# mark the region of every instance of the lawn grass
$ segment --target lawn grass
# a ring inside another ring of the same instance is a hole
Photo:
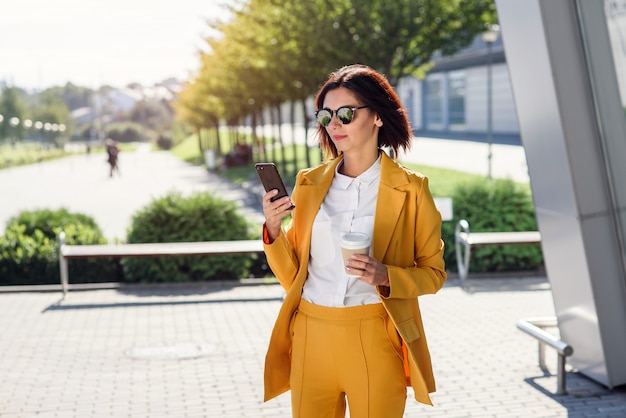
[[[85,153],[86,149],[82,143],[69,143],[76,147],[59,148],[46,144],[42,144],[38,142],[28,142],[24,141],[13,144],[5,143],[0,143],[0,169],[4,169],[62,158],[78,153]],[[118,143],[122,152],[130,152],[135,151],[137,147],[137,143]],[[90,153],[105,153],[104,146],[98,146],[90,149]]]
[[[469,173],[451,169],[428,166],[417,164],[405,163],[401,162],[403,165],[428,177],[429,187],[434,197],[441,197],[452,196],[455,188],[457,188],[459,184],[486,179],[484,176]]]
[[[65,154],[63,150],[51,148],[50,149],[42,147],[40,143],[28,143],[21,142],[14,144],[4,143],[0,144],[0,169],[36,163],[42,161],[63,157]]]
[[[183,140],[170,150],[171,153],[182,160],[186,161],[193,164],[199,165],[204,163],[204,158],[200,155],[197,138],[195,135],[192,135]]]

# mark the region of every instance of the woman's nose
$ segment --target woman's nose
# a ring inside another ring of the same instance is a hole
[[[334,126],[341,126],[342,124],[337,117],[336,112],[333,112],[329,125],[328,125],[329,127]]]

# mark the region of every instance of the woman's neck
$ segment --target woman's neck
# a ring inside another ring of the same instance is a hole
[[[360,175],[369,169],[379,157],[379,152],[377,148],[374,153],[361,154],[357,155],[348,155],[344,154],[344,156],[341,167],[339,167],[339,172],[344,175],[354,178]]]

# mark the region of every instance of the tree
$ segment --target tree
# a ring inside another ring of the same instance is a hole
[[[20,94],[20,90],[15,87],[7,87],[2,92],[0,99],[0,113],[3,117],[3,119],[0,123],[0,139],[12,138],[14,140],[21,140],[24,136],[24,127],[23,122],[27,117],[27,108]]]
[[[247,115],[258,115],[262,109],[270,107],[276,109],[284,102],[301,102],[305,117],[305,129],[309,124],[305,101],[314,93],[330,72],[342,66],[357,63],[366,64],[385,74],[394,86],[403,75],[424,75],[434,54],[449,55],[470,44],[475,35],[483,31],[487,23],[496,23],[496,11],[492,0],[312,0],[242,0],[231,9],[233,17],[230,21],[209,23],[220,34],[207,40],[211,52],[201,54],[202,68],[190,89],[201,89],[219,102],[209,105],[220,119],[238,123]],[[280,126],[280,114],[275,113],[274,122]],[[280,130],[277,136],[282,141]]]
[[[210,86],[205,83],[211,80],[198,79],[186,84],[184,88],[178,95],[178,99],[173,104],[178,120],[189,124],[193,129],[197,136],[200,154],[203,155],[205,150],[211,147],[216,151],[218,156],[222,154],[219,144],[219,117],[221,104],[219,99],[210,93]],[[203,135],[203,130],[215,128],[216,135],[214,147],[210,146],[209,139],[204,140]]]
[[[146,128],[158,132],[160,132],[167,127],[171,126],[173,116],[171,111],[165,103],[158,101],[151,101],[143,99],[137,102],[131,110],[128,116],[129,120],[143,125]]]
[[[42,94],[50,94],[62,99],[70,111],[83,107],[89,106],[93,91],[89,88],[77,86],[68,82],[64,87],[52,87],[45,90]]]
[[[315,31],[311,35],[306,30],[307,39],[299,37],[302,48],[316,48],[325,60],[334,64],[334,68],[349,64],[360,63],[368,65],[385,74],[392,85],[396,85],[400,78],[407,75],[420,75],[434,54],[450,55],[471,43],[475,35],[485,31],[485,23],[497,21],[495,6],[492,0],[337,0],[330,2],[323,0],[315,0],[299,8],[307,13],[300,16],[299,28],[313,27]],[[286,3],[300,3],[293,0],[274,0]],[[316,7],[317,14],[311,7]]]
[[[68,108],[61,96],[57,94],[54,89],[48,89],[40,94],[40,103],[35,109],[33,113],[33,118],[37,121],[41,121],[56,129],[50,129],[43,133],[47,139],[60,146],[60,139],[71,135],[71,126],[69,125],[70,117],[70,113]],[[60,126],[64,126],[65,130],[59,129]]]
[[[213,93],[225,101],[224,109],[228,110],[222,117],[228,120],[241,120],[247,115],[252,115],[253,132],[256,132],[256,124],[264,109],[270,109],[271,124],[277,128],[276,139],[282,145],[282,116],[279,110],[282,103],[289,102],[302,101],[305,110],[304,100],[311,95],[324,75],[319,69],[319,61],[305,64],[299,52],[299,44],[307,44],[304,40],[296,43],[295,36],[305,30],[299,27],[300,18],[310,12],[308,3],[296,1],[288,4],[274,1],[252,0],[232,10],[234,18],[228,23],[214,22],[212,27],[223,35],[219,38],[207,40],[212,53],[203,55],[203,69],[197,79],[204,78],[218,79],[222,82],[214,83]],[[265,152],[264,142],[256,142],[260,152]],[[311,118],[306,115],[305,128]],[[283,158],[283,169],[288,164]]]

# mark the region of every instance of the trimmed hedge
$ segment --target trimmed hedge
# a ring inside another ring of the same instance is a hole
[[[58,259],[58,233],[64,230],[67,244],[103,244],[107,242],[94,219],[84,214],[71,213],[63,209],[24,211],[8,222],[4,235],[0,235],[0,285],[56,284],[60,282]],[[153,201],[134,215],[127,242],[183,242],[256,239],[260,237],[259,225],[251,225],[238,212],[233,202],[221,200],[203,191],[185,198],[176,191]],[[252,275],[260,277],[270,274],[264,255],[203,256],[148,258],[104,259],[69,260],[71,283],[123,281],[134,282],[176,282],[240,278]],[[457,271],[454,243],[454,228],[459,219],[468,219],[472,232],[537,230],[537,226],[531,197],[528,191],[510,180],[479,181],[458,185],[453,193],[454,219],[443,223],[442,236],[446,244],[444,257],[448,271]],[[543,268],[543,257],[540,244],[514,246],[490,246],[473,248],[471,266],[471,272],[491,272],[537,270]]]
[[[444,222],[442,228],[442,237],[446,245],[444,257],[446,262],[446,268],[451,271],[457,271],[454,233],[456,225],[461,218],[469,221],[471,232],[500,232],[537,230],[537,225],[532,198],[527,190],[511,180],[479,180],[458,185],[453,192],[453,220]],[[471,253],[470,272],[492,272],[538,270],[543,269],[543,256],[540,244],[529,244],[527,245],[508,245],[500,246],[496,245],[473,248]]]
[[[253,228],[237,210],[234,203],[217,198],[206,192],[200,192],[184,198],[179,192],[172,192],[161,198],[156,199],[134,215],[128,237],[128,243],[186,242],[242,240],[259,238],[252,232]],[[125,280],[129,282],[175,282],[198,281],[212,279],[238,279],[249,275],[253,262],[258,262],[259,256],[255,255],[196,256],[145,258],[128,258],[122,260]]]
[[[46,209],[31,211],[24,211],[8,221],[4,236],[0,236],[0,285],[60,284],[58,252],[58,233],[65,231],[67,244],[103,244],[107,242],[94,219],[84,214],[70,213],[66,208],[55,210]],[[102,259],[90,259],[88,260],[72,260],[68,263],[69,273],[74,283],[119,281],[121,270],[118,260]]]

